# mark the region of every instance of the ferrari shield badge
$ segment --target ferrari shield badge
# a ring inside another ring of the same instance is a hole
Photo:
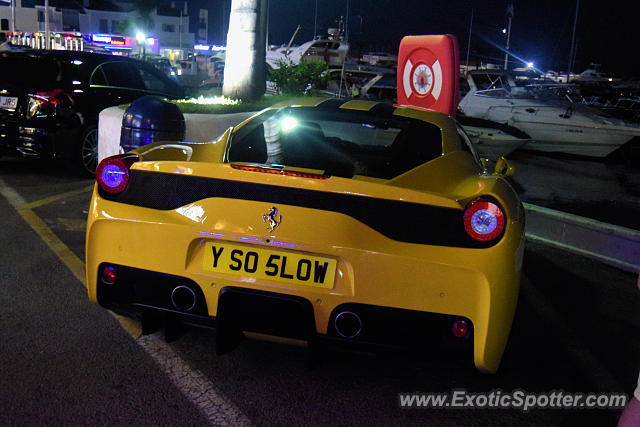
[[[263,220],[267,225],[267,230],[272,231],[281,223],[282,219],[281,214],[277,219],[278,209],[275,207],[271,207],[267,213],[263,215]]]

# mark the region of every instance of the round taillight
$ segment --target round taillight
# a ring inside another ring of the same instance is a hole
[[[458,338],[463,338],[467,336],[469,332],[469,326],[466,320],[458,320],[453,322],[451,331],[454,336]]]
[[[108,267],[105,267],[102,273],[102,281],[107,284],[111,285],[115,283],[117,277],[115,268],[111,266],[106,266]]]
[[[493,240],[500,236],[504,230],[505,222],[504,214],[501,208],[496,204],[490,201],[482,199],[477,199],[469,205],[464,214],[464,226],[467,234],[475,240],[480,241],[488,241]]]
[[[96,170],[96,180],[99,186],[105,191],[112,194],[118,194],[125,190],[129,182],[130,174],[129,169],[133,161],[120,155],[117,155],[106,158],[100,162]]]

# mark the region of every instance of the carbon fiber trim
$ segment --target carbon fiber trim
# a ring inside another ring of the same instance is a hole
[[[264,202],[276,205],[290,205],[345,214],[363,223],[389,238],[400,242],[470,248],[488,248],[499,242],[502,236],[491,242],[478,242],[469,237],[464,230],[462,210],[414,203],[367,197],[246,182],[132,170],[129,185],[123,193],[114,196],[99,189],[100,196],[106,200],[160,210],[170,210],[208,198],[216,197]]]

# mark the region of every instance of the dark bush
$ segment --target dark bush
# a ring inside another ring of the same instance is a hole
[[[279,64],[280,68],[270,70],[270,78],[276,85],[280,93],[285,94],[297,95],[306,94],[311,90],[320,86],[326,82],[327,76],[326,72],[328,68],[326,64],[322,62],[306,62],[302,61],[298,64],[294,64],[290,62],[280,61]]]

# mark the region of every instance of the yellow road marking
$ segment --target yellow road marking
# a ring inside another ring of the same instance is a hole
[[[83,261],[66,245],[62,241],[51,229],[31,208],[43,205],[93,189],[93,184],[92,186],[56,195],[30,203],[26,203],[22,197],[9,186],[0,178],[0,195],[3,195],[23,219],[38,235],[60,260],[64,263],[74,276],[86,289],[86,280],[85,265]],[[117,315],[111,312],[125,330],[135,339],[139,338],[142,334],[141,325],[134,320]]]
[[[58,194],[36,201],[28,203],[19,207],[26,209],[32,209],[41,206],[76,195],[85,193],[93,190],[94,184],[89,185],[80,189]]]
[[[83,285],[86,289],[86,279],[85,266],[84,262],[71,251],[46,224],[41,218],[34,213],[31,209],[21,207],[16,210],[19,214],[31,227],[58,257],[69,269],[72,273]],[[142,329],[140,324],[134,320],[129,318],[123,317],[111,312],[125,330],[135,339],[139,338],[142,334]]]
[[[85,265],[53,232],[40,217],[35,214],[31,209],[22,208],[18,208],[17,211],[20,215],[71,271],[76,278],[86,287],[85,278]]]
[[[75,231],[77,232],[86,230],[87,221],[86,219],[70,218],[57,218],[58,222],[64,226],[67,231]]]
[[[143,337],[140,323],[135,320],[109,312],[119,323],[154,360],[185,397],[200,409],[212,425],[229,425],[248,426],[252,423],[242,412],[224,398],[210,381],[198,370],[193,370],[168,346],[156,336],[147,335]],[[25,203],[24,199],[0,178],[0,196],[4,196],[17,212],[70,270],[77,279],[86,287],[84,262],[76,256],[31,208],[64,198],[59,195],[29,204]],[[82,191],[63,193],[65,197],[83,192]]]

